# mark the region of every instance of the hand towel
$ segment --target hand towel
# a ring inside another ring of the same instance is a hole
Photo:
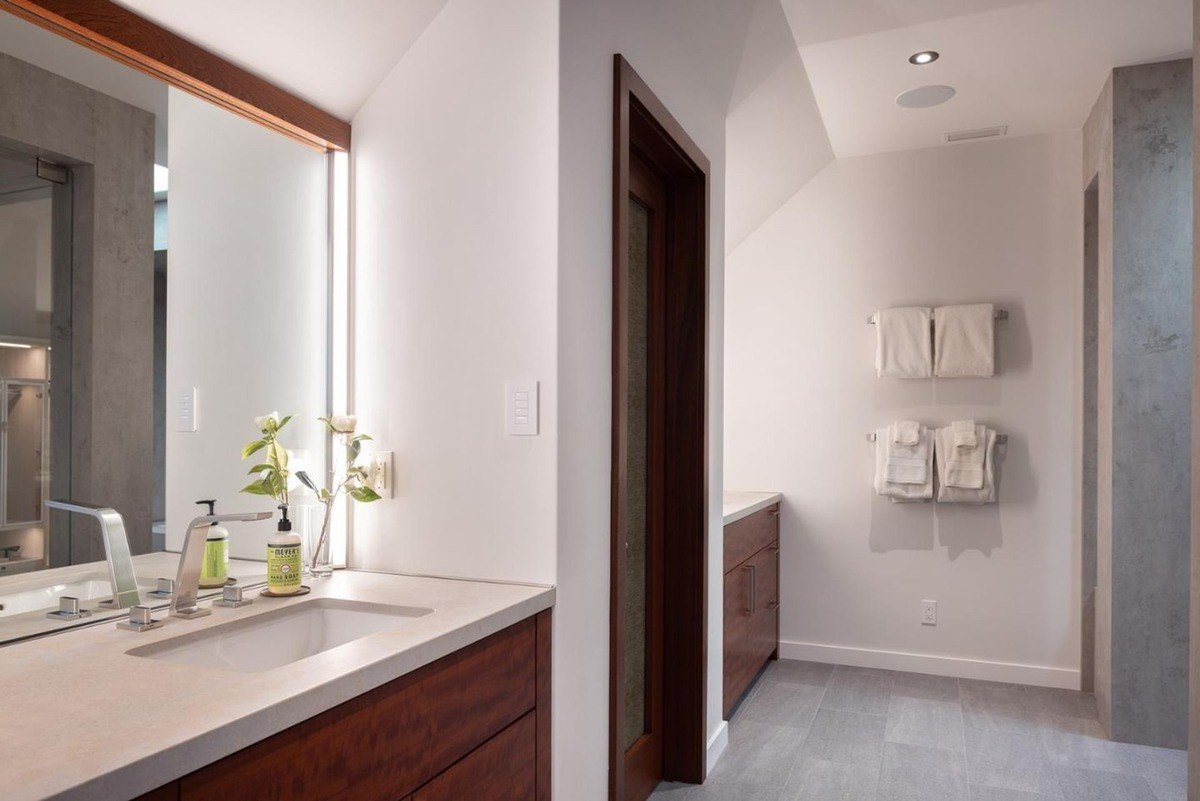
[[[954,446],[961,448],[975,448],[978,443],[975,420],[965,420],[952,422],[951,427],[953,430]]]
[[[994,375],[994,306],[990,304],[965,305],[938,307],[934,314],[934,374],[939,377],[990,377]]]
[[[921,424],[916,421],[907,420],[905,421],[899,421],[894,424],[894,437],[893,441],[898,444],[907,445],[916,445],[919,441]]]
[[[876,360],[877,375],[881,377],[898,378],[928,378],[932,376],[933,357],[930,330],[932,311],[926,307],[907,307],[881,310],[875,313],[877,343]]]
[[[944,476],[940,476],[937,498],[938,503],[987,504],[996,502],[997,494],[995,467],[995,454],[996,432],[980,425],[976,431],[980,439],[977,447],[983,454],[983,476],[982,485],[978,488],[965,488],[948,485]],[[954,452],[958,450],[953,444],[953,429],[948,427],[936,430],[935,437],[938,468],[940,473],[950,464],[952,457],[958,457]]]
[[[894,441],[894,425],[876,431],[876,463],[874,485],[876,493],[896,501],[919,501],[930,500],[933,496],[933,456],[934,452],[933,431],[921,426],[918,444],[914,446],[897,445]],[[889,455],[894,448],[898,457],[906,459],[923,459],[922,463],[925,479],[922,483],[894,483],[887,480]]]
[[[922,441],[920,424],[913,421],[901,421],[889,426],[888,444],[884,478],[888,484],[924,485],[929,480],[929,443]],[[905,443],[909,430],[915,426],[915,436],[912,443]]]
[[[938,463],[939,481],[949,487],[978,490],[983,488],[984,480],[985,447],[976,446],[972,447],[959,444],[961,437],[956,423],[947,429],[940,429],[937,436],[945,438],[946,446],[943,453],[939,453]],[[986,429],[982,426],[975,426],[970,437],[978,443],[986,443]]]

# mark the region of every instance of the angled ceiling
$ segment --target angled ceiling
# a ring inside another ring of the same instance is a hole
[[[783,5],[798,44],[804,45],[863,35],[928,22],[1012,6],[1027,4],[1037,0],[783,0]]]
[[[440,12],[448,0],[357,0],[333,4],[327,0],[204,0],[200,2],[164,2],[160,0],[115,0],[122,5],[345,120],[349,120],[385,76]]]
[[[947,132],[1007,124],[1010,137],[1080,128],[1113,67],[1190,55],[1192,45],[1192,0],[1047,0],[1023,3],[1014,0],[781,0],[835,154],[842,157],[941,145]],[[902,92],[926,84],[948,84],[958,91],[945,105],[919,110],[899,108],[894,99]],[[940,51],[940,61],[918,68],[906,62],[912,53],[928,49]]]

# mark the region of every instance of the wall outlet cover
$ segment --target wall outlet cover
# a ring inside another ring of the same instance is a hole
[[[933,626],[937,625],[937,604],[936,600],[922,600],[921,605],[921,621],[922,625]]]
[[[367,479],[368,486],[383,498],[388,499],[393,498],[393,452],[369,452],[366,459]]]

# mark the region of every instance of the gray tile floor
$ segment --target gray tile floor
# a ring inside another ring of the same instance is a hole
[[[1047,801],[1186,801],[1186,752],[1109,742],[1104,738],[1092,697],[1076,692],[794,661],[779,661],[768,666],[730,722],[729,746],[704,786],[664,784],[650,797],[656,801]]]

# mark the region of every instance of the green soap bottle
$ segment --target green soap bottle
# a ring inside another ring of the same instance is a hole
[[[292,532],[292,525],[288,517],[288,509],[286,505],[280,505],[281,517],[276,534],[272,536],[267,545],[267,582],[269,592],[276,595],[287,595],[297,593],[301,588],[302,561],[301,556],[301,536]]]
[[[206,537],[206,543],[199,582],[200,588],[214,588],[224,586],[228,579],[229,557],[229,531],[218,524],[214,524],[209,527]],[[215,514],[215,500],[202,500],[195,503],[199,505],[208,505],[208,515]]]

